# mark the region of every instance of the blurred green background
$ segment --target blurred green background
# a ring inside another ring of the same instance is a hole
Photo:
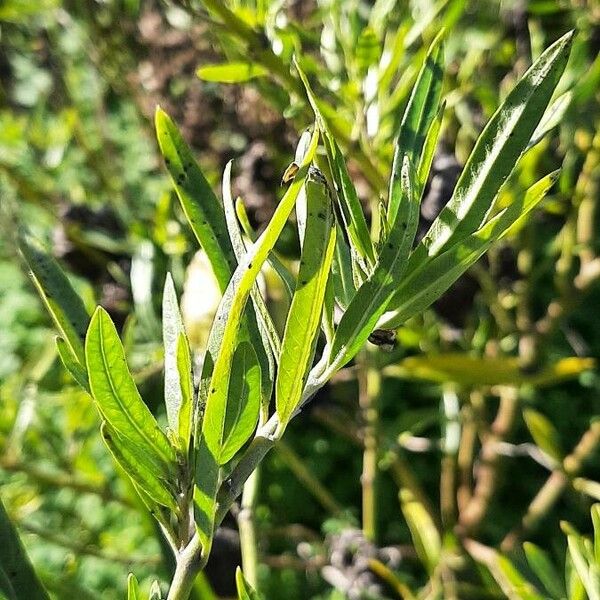
[[[279,182],[301,132],[311,125],[311,113],[289,67],[293,53],[300,57],[335,128],[367,211],[385,195],[395,132],[428,44],[446,26],[446,112],[440,144],[422,210],[423,232],[446,200],[476,138],[507,92],[544,48],[571,28],[578,29],[572,55],[547,123],[548,134],[525,157],[502,191],[509,199],[561,164],[560,180],[531,220],[493,250],[426,313],[402,326],[391,354],[368,348],[363,357],[379,373],[377,529],[371,540],[361,535],[361,478],[366,417],[358,398],[367,385],[359,365],[348,366],[287,429],[285,444],[268,457],[261,471],[257,516],[261,590],[267,599],[403,598],[398,582],[426,597],[507,597],[499,582],[461,550],[463,537],[502,550],[536,584],[522,560],[521,541],[532,540],[563,572],[566,541],[559,524],[565,519],[584,533],[591,533],[590,506],[600,491],[600,382],[593,359],[600,354],[600,240],[596,207],[600,194],[600,4],[593,0],[413,0],[249,0],[171,2],[154,0],[3,0],[0,9],[0,495],[45,585],[59,598],[123,598],[127,573],[133,570],[146,589],[155,576],[166,586],[172,566],[157,529],[101,443],[92,400],[69,378],[56,354],[53,329],[17,252],[13,233],[25,224],[60,261],[90,309],[101,303],[120,327],[129,360],[143,396],[153,411],[162,416],[161,294],[166,271],[173,273],[192,340],[200,351],[209,317],[195,304],[210,295],[212,283],[162,167],[151,123],[156,104],[162,106],[181,128],[215,190],[226,162],[234,157],[234,189],[243,199],[254,228],[266,223],[282,191]],[[409,528],[411,509],[399,502],[399,490],[421,493],[433,521],[415,520],[419,529],[433,524],[446,555],[439,574],[429,574]],[[233,572],[240,559],[235,518],[227,519],[207,572],[215,594],[231,598]],[[267,298],[280,323],[286,312],[281,292],[267,275]],[[298,257],[295,230],[290,225],[277,248],[288,262]],[[538,512],[529,505],[553,476],[555,496]],[[442,577],[442,596],[428,595],[427,582]],[[372,565],[374,559],[390,568],[387,578]],[[197,598],[213,597],[198,586]]]

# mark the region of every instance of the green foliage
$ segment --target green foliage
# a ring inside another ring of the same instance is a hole
[[[19,1],[0,11],[9,44],[24,45],[29,31],[58,43],[56,73],[42,61],[5,49],[17,84],[0,86],[9,108],[0,115],[0,192],[7,197],[7,245],[0,260],[14,260],[12,222],[26,223],[31,232],[17,242],[58,335],[54,346],[42,318],[27,336],[46,341],[38,357],[14,343],[9,351],[20,372],[0,371],[0,466],[15,520],[28,535],[35,565],[55,546],[71,548],[40,569],[40,578],[57,597],[86,596],[88,589],[121,595],[135,548],[162,543],[165,555],[139,559],[127,582],[128,599],[163,597],[153,571],[170,584],[168,599],[216,596],[197,575],[210,558],[221,521],[242,493],[238,516],[244,573],[267,598],[387,597],[383,583],[402,597],[600,598],[597,543],[565,524],[568,549],[564,582],[550,549],[560,540],[550,528],[514,552],[566,492],[598,497],[595,471],[582,471],[600,440],[591,399],[577,397],[583,386],[598,388],[590,356],[600,346],[589,318],[576,305],[597,277],[594,205],[600,156],[597,103],[598,61],[593,55],[594,17],[575,7],[531,2],[509,36],[493,7],[482,7],[475,20],[465,2],[319,1],[299,22],[280,2],[203,1],[204,12],[184,2],[142,13],[137,3],[105,2],[99,11],[60,5],[72,27],[55,26],[51,4],[19,13]],[[178,43],[157,40],[157,48],[188,47],[196,38],[217,40],[222,52],[194,71],[214,105],[227,96],[215,83],[248,84],[213,124],[202,108],[175,114],[192,85],[152,63],[148,30],[163,17]],[[258,185],[259,195],[282,196],[266,223],[245,180],[260,171],[252,165],[235,181],[229,156],[264,138],[276,171],[289,163],[291,151],[280,114],[302,130],[314,117],[314,129],[300,138],[294,161],[285,171],[286,192]],[[112,210],[116,223],[105,229],[64,219],[65,269],[83,272],[69,252],[82,253],[86,282],[66,274],[38,238],[54,239],[59,203]],[[194,310],[210,295],[208,276],[192,287],[193,266],[201,256],[212,270],[221,301],[199,343],[192,331]],[[426,232],[422,221],[439,186],[439,164],[451,150],[463,164],[452,195]],[[155,112],[156,156],[148,152],[147,107],[131,84],[139,76],[146,91],[168,81],[168,92]],[[431,305],[450,296],[466,306],[466,321],[449,328]],[[466,274],[478,283],[476,299],[465,303],[451,287]],[[356,521],[356,491],[360,486],[362,531],[346,549],[339,542]],[[511,497],[498,474],[503,459],[518,460],[523,476],[507,478]],[[300,240],[299,265],[278,252],[290,231]],[[238,569],[235,582],[240,600],[260,597]],[[94,510],[74,509],[78,493],[102,502]],[[386,546],[409,546],[406,559],[395,565]],[[120,567],[97,569],[78,557],[87,554]],[[587,34],[563,33],[571,19],[583,26]],[[502,252],[512,253],[513,273],[503,273]],[[172,185],[162,184],[157,157],[163,160]],[[312,501],[335,514],[337,521],[327,523]],[[106,292],[112,285],[125,292],[114,305]],[[262,101],[273,106],[278,128],[266,132],[271,114]],[[212,189],[224,164],[221,200]],[[58,534],[77,523],[77,541]],[[266,457],[285,432],[291,442]],[[55,365],[57,355],[82,391]],[[100,438],[118,465],[115,478]],[[539,466],[552,471],[545,485],[539,482]],[[31,123],[24,121],[23,107],[36,107]],[[86,37],[97,41],[97,52],[86,52]],[[576,525],[581,526],[581,510],[570,502]],[[162,349],[158,321],[162,283]],[[362,465],[356,459],[351,444],[362,447]],[[90,395],[102,423],[89,413]],[[591,515],[596,531],[600,520],[596,506]],[[324,401],[307,408],[317,392]],[[191,112],[208,121],[190,123]],[[30,571],[25,555],[15,561]]]

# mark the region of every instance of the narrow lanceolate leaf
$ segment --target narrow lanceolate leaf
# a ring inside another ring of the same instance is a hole
[[[129,573],[127,581],[127,600],[143,600],[139,589],[139,585],[137,579],[133,573]]]
[[[161,152],[187,219],[198,241],[207,254],[220,287],[224,291],[236,266],[235,257],[227,232],[223,208],[204,176],[178,129],[167,114],[157,107],[155,118],[156,132]]]
[[[275,254],[271,253],[269,257],[268,262],[278,275],[284,285],[285,291],[290,301],[293,293],[295,282],[294,277],[287,268]],[[245,234],[252,243],[256,241],[257,236],[252,228],[242,200],[238,198],[235,204],[235,210],[240,224]]]
[[[440,106],[437,113],[430,126],[426,136],[417,170],[416,186],[417,188],[417,197],[421,197],[426,185],[435,153],[435,151],[442,124],[446,103],[444,100]]]
[[[306,206],[306,220],[303,239],[301,259],[295,291],[289,311],[283,338],[281,355],[276,383],[276,409],[282,426],[286,425],[300,401],[308,373],[313,360],[323,307],[324,298],[335,246],[335,225],[332,201],[327,183],[319,171],[313,168],[310,172],[305,184]]]
[[[184,453],[187,454],[189,448],[194,424],[193,421],[194,395],[192,361],[188,340],[184,332],[180,332],[177,345],[177,368],[182,397],[178,417],[178,429],[177,429]]]
[[[529,188],[523,199],[516,201],[497,215],[480,229],[441,254],[418,266],[408,273],[395,293],[390,304],[394,306],[394,311],[384,314],[376,327],[394,329],[411,317],[425,309],[441,296],[456,280],[486,252],[493,242],[503,237],[514,224],[525,218],[532,209],[540,202],[557,179],[559,171],[554,171]]]
[[[148,459],[164,469],[175,463],[175,453],[163,431],[159,427],[154,417],[142,399],[127,366],[122,345],[112,320],[103,308],[98,307],[91,319],[86,339],[85,352],[91,392],[100,413],[114,431],[148,455]]]
[[[1,501],[0,502],[0,552],[0,597],[4,596],[10,600],[50,600],[49,596],[39,580],[20,540],[15,527],[10,520]]]
[[[458,181],[451,199],[435,221],[417,249],[417,261],[436,254],[464,238],[479,228],[488,214],[499,190],[515,166],[541,119],[567,63],[573,35],[570,31],[546,50],[525,74],[491,118],[479,137]]]
[[[416,81],[402,119],[395,148],[389,194],[388,215],[388,221],[391,226],[395,222],[402,197],[401,174],[404,159],[407,155],[415,168],[421,163],[421,156],[428,133],[439,111],[441,98],[444,70],[444,57],[442,41],[442,32],[435,39],[430,47]]]
[[[529,542],[525,542],[523,545],[528,564],[545,588],[550,597],[555,598],[560,598],[565,597],[566,593],[565,587],[560,577],[558,576],[556,568],[546,553],[537,546]]]
[[[234,353],[230,377],[224,427],[222,448],[219,458],[219,463],[224,464],[230,461],[246,442],[254,431],[258,420],[260,407],[261,391],[260,387],[261,379],[260,366],[253,348],[249,342],[240,342]]]
[[[422,504],[412,493],[409,489],[403,488],[399,494],[402,511],[408,525],[417,554],[429,573],[433,572],[438,564],[441,550],[441,540],[440,535],[431,517],[428,512]]]
[[[89,320],[89,316],[80,298],[71,285],[66,276],[53,257],[47,253],[41,245],[27,234],[19,236],[19,246],[29,268],[32,279],[58,330],[74,360],[85,366],[84,342]]]
[[[403,190],[397,219],[381,249],[378,262],[372,274],[356,293],[338,325],[334,339],[329,361],[330,369],[337,370],[351,359],[365,342],[374,329],[379,318],[385,311],[389,301],[397,288],[404,273],[418,222],[419,204],[414,194],[414,176],[409,158],[405,156],[402,183]]]
[[[85,367],[78,361],[68,345],[62,337],[56,337],[56,347],[63,364],[67,370],[75,380],[85,391],[90,392],[90,391],[87,373]]]
[[[236,585],[238,597],[238,600],[261,600],[261,596],[254,590],[246,580],[239,566],[236,570]]]
[[[159,472],[145,455],[146,449],[135,444],[129,439],[123,437],[105,421],[101,427],[102,438],[113,457],[138,487],[154,502],[174,510],[178,509],[174,494],[174,488],[165,477],[161,477]]]
[[[370,267],[375,263],[375,254],[369,231],[358,195],[351,180],[342,154],[334,138],[331,134],[321,113],[316,99],[307,78],[296,59],[294,63],[302,81],[319,127],[323,135],[323,140],[326,150],[329,164],[334,181],[345,227],[351,243],[361,259],[367,264],[361,265],[366,272],[370,271]]]
[[[158,108],[155,117],[156,132],[160,148],[185,215],[198,241],[207,254],[221,290],[225,290],[237,265],[234,251],[228,235],[224,209],[204,177],[183,137],[175,125],[165,112]],[[217,328],[211,333],[208,342],[204,373],[210,374],[213,358],[217,353],[222,333]],[[269,376],[270,370],[269,356],[266,349],[257,347],[257,354],[261,363],[263,375],[263,389],[265,395],[270,395],[272,380]],[[241,335],[248,339],[257,339],[260,335],[260,330],[253,312],[250,308],[246,312]],[[200,399],[205,400],[206,385],[201,385]]]
[[[185,334],[174,284],[170,273],[167,273],[163,294],[162,313],[162,320],[164,355],[164,393],[168,424],[173,432],[179,432],[180,412],[184,399],[184,393],[189,387],[190,369],[184,375],[184,381],[181,380],[179,366],[179,350],[180,339],[183,335],[183,343],[186,342]],[[189,355],[189,348],[187,354]]]
[[[256,283],[251,290],[251,297],[265,348],[272,350],[269,354],[270,360],[269,370],[270,380],[274,378],[274,367],[273,354],[278,358],[280,351],[280,339],[265,302]],[[228,232],[238,263],[243,259],[246,253],[246,248],[237,218],[231,188],[231,171],[232,161],[228,161],[223,176],[223,201]],[[266,394],[270,397],[271,390]]]
[[[197,76],[202,80],[207,81],[225,83],[239,83],[251,80],[257,77],[268,75],[269,71],[264,67],[258,64],[249,62],[229,62],[230,63],[204,65],[196,71]]]
[[[215,501],[219,480],[219,458],[222,452],[223,440],[222,435],[225,423],[230,374],[243,312],[252,288],[263,265],[282,231],[307,176],[308,167],[314,156],[318,140],[318,131],[316,127],[309,149],[292,183],[283,197],[267,227],[246,255],[235,271],[218,309],[213,328],[218,331],[219,351],[214,355],[208,357],[215,362],[208,367],[210,378],[202,427],[202,436],[196,463],[196,521],[205,556],[210,552],[216,511]]]

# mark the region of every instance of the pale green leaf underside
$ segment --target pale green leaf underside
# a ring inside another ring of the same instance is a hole
[[[179,414],[183,399],[183,395],[178,366],[178,347],[180,335],[185,335],[177,297],[171,274],[167,273],[163,294],[162,313],[162,327],[164,351],[164,394],[168,424],[173,432],[177,432],[179,428]]]

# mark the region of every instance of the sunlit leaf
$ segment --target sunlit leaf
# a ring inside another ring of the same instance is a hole
[[[326,288],[335,246],[335,229],[332,201],[327,183],[317,170],[309,172],[305,185],[304,226],[299,216],[299,227],[301,231],[302,247],[301,258],[296,287],[286,322],[276,383],[276,407],[279,418],[283,426],[288,422],[299,403],[314,355],[321,317]]]
[[[114,325],[108,314],[102,307],[98,307],[91,319],[86,339],[85,352],[91,391],[97,407],[102,416],[118,434],[146,453],[158,465],[167,466],[175,463],[175,453],[163,431],[159,427],[154,417],[142,399],[127,366],[122,346]]]
[[[403,116],[396,143],[390,185],[387,216],[390,225],[394,225],[397,215],[402,220],[406,217],[398,212],[403,195],[401,179],[401,173],[405,156],[409,158],[411,164],[416,168],[421,162],[421,156],[428,133],[439,112],[444,72],[444,58],[442,40],[442,33],[436,37],[427,54],[414,86]]]
[[[454,282],[487,251],[491,244],[505,235],[515,223],[522,221],[544,197],[558,177],[558,170],[545,177],[529,188],[524,197],[516,200],[477,231],[451,247],[446,251],[428,261],[417,263],[411,270],[409,261],[409,272],[398,287],[387,308],[394,307],[394,312],[383,315],[378,327],[385,328],[395,328],[412,316],[424,310],[442,295]]]
[[[226,416],[226,408],[231,367],[242,316],[251,290],[262,267],[283,229],[292,210],[307,175],[309,165],[313,159],[318,141],[318,129],[315,128],[310,147],[300,168],[289,188],[283,197],[267,227],[249,251],[234,273],[220,305],[213,327],[219,327],[219,350],[212,365],[205,364],[206,372],[210,373],[210,378],[202,428],[202,436],[196,463],[196,488],[194,497],[196,504],[196,521],[205,553],[210,552],[216,511],[215,499],[218,490],[219,476],[219,457],[222,450],[222,433]]]
[[[268,70],[260,64],[249,62],[229,62],[229,63],[205,65],[197,69],[196,73],[199,78],[205,81],[225,83],[239,83],[248,81],[255,78],[265,76],[269,74]]]
[[[524,75],[491,118],[479,137],[457,183],[452,197],[435,221],[417,249],[417,262],[427,256],[432,256],[465,238],[480,227],[488,214],[498,191],[514,168],[520,156],[527,146],[536,127],[540,121],[564,70],[568,58],[574,32],[569,32],[547,49]]]
[[[254,590],[246,580],[240,568],[237,566],[236,573],[236,586],[237,588],[238,600],[261,600],[261,596]]]
[[[361,258],[371,265],[375,262],[374,251],[369,231],[358,196],[347,170],[346,164],[341,151],[329,130],[307,78],[296,60],[295,64],[305,88],[309,101],[314,112],[318,124],[323,134],[323,140],[327,153],[329,165],[332,173],[343,218],[344,226],[348,233],[349,239]]]
[[[130,440],[123,437],[106,422],[102,422],[101,430],[102,438],[114,459],[139,488],[154,502],[174,510],[178,509],[174,495],[176,491],[168,477],[146,456],[146,449],[136,445]]]
[[[352,299],[339,324],[333,342],[329,364],[337,369],[347,363],[367,340],[403,277],[418,222],[419,208],[418,202],[414,196],[414,174],[408,158],[404,160],[403,179],[403,198],[400,204],[400,213],[402,217],[397,220],[388,237],[383,244],[376,267],[368,279],[358,290]]]
[[[415,548],[418,556],[430,573],[434,571],[439,561],[441,549],[441,539],[438,530],[424,506],[415,497],[409,489],[403,488],[399,495],[402,511],[408,525]]]
[[[138,581],[133,573],[129,573],[127,581],[127,600],[142,600],[141,593],[140,593]]]

